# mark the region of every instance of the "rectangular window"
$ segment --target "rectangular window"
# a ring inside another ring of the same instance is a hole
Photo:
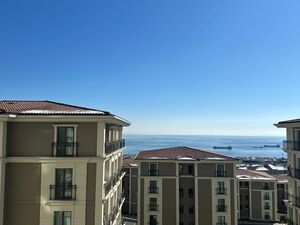
[[[54,214],[54,225],[71,225],[71,212],[69,211],[55,211]]]
[[[152,176],[158,176],[157,164],[150,164],[149,175]]]
[[[149,225],[157,225],[157,216],[155,215],[150,215],[149,218]]]
[[[189,207],[189,214],[192,215],[194,214],[194,207]]]
[[[225,199],[218,199],[217,211],[220,212],[226,212]]]
[[[189,189],[189,197],[192,198],[194,197],[194,193],[193,189]]]
[[[217,164],[217,168],[216,175],[218,177],[225,177],[225,165],[223,164]]]
[[[55,174],[55,199],[72,199],[72,171],[74,171],[70,168],[65,168],[67,169],[56,169]]]
[[[180,206],[179,210],[180,214],[184,214],[184,207],[182,206]]]
[[[270,197],[269,192],[265,192],[264,195],[264,200],[270,200]]]
[[[179,191],[179,197],[182,198],[184,197],[184,193],[182,188],[180,188]]]
[[[56,156],[73,156],[74,154],[74,127],[57,127],[56,154]]]
[[[217,181],[217,194],[225,194],[225,183],[223,181],[219,181],[218,183]]]
[[[194,165],[188,165],[188,173],[189,175],[193,175],[194,173]]]
[[[157,211],[157,198],[150,198],[149,201],[150,202],[149,206],[149,210],[152,211]]]
[[[218,224],[225,224],[225,216],[218,216]]]
[[[149,193],[157,193],[157,181],[151,180],[149,183]]]

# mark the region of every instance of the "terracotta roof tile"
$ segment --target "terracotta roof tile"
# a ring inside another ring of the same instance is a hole
[[[243,169],[237,169],[236,174],[238,177],[243,176],[247,176],[251,178],[266,179],[270,179],[275,180],[276,178],[264,172],[260,172],[251,170]]]
[[[137,160],[148,159],[162,160],[166,159],[177,160],[183,159],[181,160],[190,160],[188,159],[195,160],[211,159],[222,160],[236,160],[237,162],[237,159],[223,155],[218,153],[206,151],[198,149],[182,146],[178,146],[180,147],[175,147],[152,150],[144,151],[139,152],[139,153],[136,157]]]
[[[0,100],[0,114],[9,114],[32,115],[113,115],[108,112],[95,109],[88,108],[77,106],[60,103],[51,101],[29,101],[9,100]]]

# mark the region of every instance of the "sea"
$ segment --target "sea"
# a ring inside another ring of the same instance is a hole
[[[180,146],[185,146],[197,148],[199,149],[212,151],[227,155],[233,157],[249,157],[253,158],[258,157],[281,158],[285,158],[287,157],[286,153],[282,150],[282,141],[286,137],[272,136],[226,136],[204,135],[139,135],[125,134],[126,143],[126,147],[124,151],[125,154],[135,155],[137,153],[141,151],[150,150],[169,147]],[[225,146],[231,146],[233,149],[214,149],[214,146],[224,147]],[[280,147],[263,147],[266,145],[272,145],[270,146],[280,145]]]

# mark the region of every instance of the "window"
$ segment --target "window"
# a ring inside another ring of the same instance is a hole
[[[55,211],[54,214],[54,225],[71,225],[71,212],[69,211]]]
[[[72,183],[72,171],[74,171],[70,168],[66,168],[68,169],[56,169],[55,176],[55,199],[72,199],[72,188],[73,190]]]
[[[157,225],[157,216],[155,215],[150,215],[149,218],[149,224],[152,225]]]
[[[149,201],[150,202],[149,206],[149,210],[152,211],[157,211],[157,198],[150,198]]]
[[[184,207],[182,206],[180,206],[179,210],[180,214],[184,214]]]
[[[182,198],[184,197],[184,193],[182,188],[180,188],[179,191],[179,197]]]
[[[264,208],[265,210],[269,210],[270,208],[269,202],[264,202]]]
[[[182,175],[183,173],[183,165],[181,164],[179,164],[179,175]]]
[[[193,175],[194,173],[194,166],[192,165],[188,165],[188,173],[189,175]]]
[[[226,211],[225,200],[226,199],[218,199],[217,211],[220,212],[225,212]]]
[[[270,197],[269,192],[265,192],[264,195],[264,200],[270,200]]]
[[[189,214],[192,215],[194,214],[194,207],[192,206],[193,207],[189,207]]]
[[[153,180],[152,179],[149,183],[149,193],[157,193],[157,181]]]
[[[217,164],[217,169],[216,176],[220,177],[224,177],[225,175],[225,165],[223,164]]]
[[[224,225],[225,223],[225,216],[218,216],[218,223],[216,224],[220,225]]]
[[[217,181],[217,194],[225,194],[225,183],[223,181],[219,181],[218,183]]]
[[[189,197],[192,198],[194,197],[194,194],[193,189],[189,189]]]
[[[152,176],[157,176],[158,175],[157,164],[150,164],[149,169],[150,167],[149,171],[149,175]]]
[[[270,186],[269,188],[269,183],[264,183],[264,188],[265,190],[269,190]]]
[[[70,127],[66,126],[57,126],[56,129],[56,145],[55,143],[56,148],[53,153],[53,155],[61,157],[66,156],[73,156],[76,154],[75,147],[76,147],[75,142],[75,128],[74,126]]]
[[[270,215],[269,212],[265,212],[265,216],[264,216],[266,220],[269,220],[270,219]]]

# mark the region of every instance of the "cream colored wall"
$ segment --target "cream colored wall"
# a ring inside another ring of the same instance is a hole
[[[54,211],[72,211],[72,225],[81,225],[85,223],[86,194],[86,185],[87,167],[87,163],[63,162],[65,163],[41,163],[41,196],[40,219],[40,224],[47,225],[54,225]],[[76,190],[76,201],[65,201],[49,200],[50,192],[50,186],[55,184],[55,168],[73,168],[73,184],[77,185]]]

